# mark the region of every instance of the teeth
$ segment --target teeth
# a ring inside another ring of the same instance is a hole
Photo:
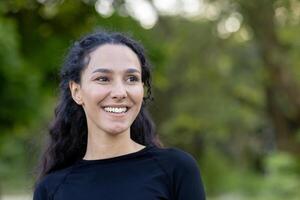
[[[128,110],[127,109],[126,107],[119,108],[111,107],[104,107],[104,109],[106,112],[117,113],[124,113]]]

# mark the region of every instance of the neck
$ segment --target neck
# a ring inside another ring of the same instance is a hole
[[[86,153],[83,159],[88,160],[92,160],[109,158],[118,156],[134,152],[139,150],[145,147],[133,141],[130,137],[130,130],[125,131],[127,132],[120,133],[116,135],[112,135],[107,133],[99,132],[89,132],[88,135],[87,148]]]

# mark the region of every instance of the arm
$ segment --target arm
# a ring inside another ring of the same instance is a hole
[[[33,196],[33,200],[47,200],[48,198],[47,191],[45,187],[41,184],[38,184],[35,189],[34,192]]]
[[[174,183],[173,181],[174,194],[175,200],[205,200],[205,193],[203,184],[201,179],[200,172],[200,171],[194,158],[189,154],[185,152],[176,150],[178,154],[175,163],[176,165],[173,172],[173,177]]]

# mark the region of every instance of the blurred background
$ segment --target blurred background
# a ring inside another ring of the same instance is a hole
[[[129,33],[144,44],[153,66],[154,102],[150,109],[157,126],[158,133],[166,146],[175,146],[191,153],[198,161],[209,200],[300,200],[300,23],[300,0],[294,0],[54,0],[0,0],[0,7],[0,156],[0,200],[32,199],[33,169],[36,164],[58,96],[58,72],[67,49],[73,41],[81,36],[98,28]]]

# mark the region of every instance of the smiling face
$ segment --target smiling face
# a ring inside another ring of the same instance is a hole
[[[109,134],[117,134],[126,132],[130,132],[130,127],[138,114],[142,104],[144,92],[142,80],[142,73],[139,60],[136,54],[127,46],[116,44],[106,44],[99,47],[88,55],[90,59],[88,64],[81,74],[81,81],[79,85],[71,80],[70,85],[72,96],[76,103],[82,105],[86,115],[89,133],[91,131],[103,132]]]

